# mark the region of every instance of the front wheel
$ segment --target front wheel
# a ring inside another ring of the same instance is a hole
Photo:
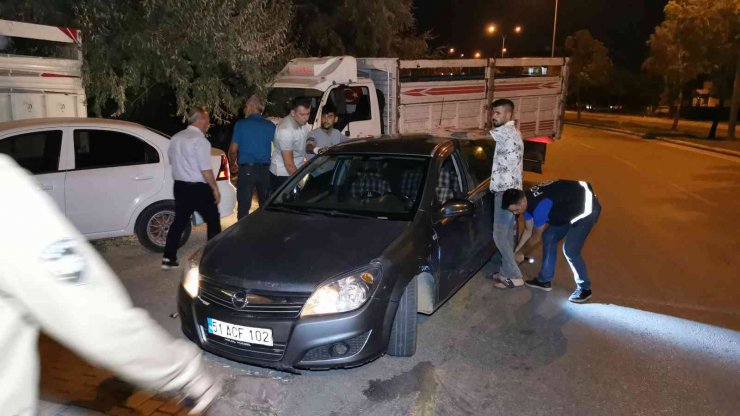
[[[415,277],[410,281],[401,298],[396,313],[391,331],[388,347],[388,354],[392,356],[410,357],[414,355],[416,349],[417,337],[417,278]]]
[[[170,227],[173,222],[175,214],[175,208],[174,201],[164,201],[152,205],[144,210],[138,217],[135,227],[135,232],[141,244],[148,249],[155,252],[163,252]],[[179,246],[183,246],[190,236],[191,230],[191,226],[190,221],[188,221],[182,235]]]

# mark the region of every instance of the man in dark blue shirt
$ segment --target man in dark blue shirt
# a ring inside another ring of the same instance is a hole
[[[256,95],[251,95],[245,107],[245,118],[236,122],[229,151],[229,158],[232,164],[232,172],[238,172],[237,194],[238,208],[238,219],[248,215],[251,207],[252,197],[255,188],[257,192],[259,205],[263,206],[269,194],[270,184],[269,172],[271,152],[271,146],[274,138],[276,125],[261,115],[264,110],[264,101]]]
[[[533,186],[527,193],[517,189],[508,189],[503,195],[502,206],[517,215],[523,214],[525,227],[515,251],[516,262],[522,262],[526,254],[530,252],[541,239],[543,244],[543,254],[541,270],[536,278],[525,282],[527,286],[547,291],[551,291],[551,281],[554,275],[558,243],[564,239],[563,251],[573,272],[577,288],[569,298],[570,302],[581,303],[586,302],[591,296],[591,284],[581,250],[589,233],[600,215],[601,207],[590,184],[584,181],[557,180]]]

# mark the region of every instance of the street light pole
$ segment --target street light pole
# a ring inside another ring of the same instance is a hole
[[[551,57],[554,57],[555,53],[556,33],[557,24],[558,8],[558,0],[555,0],[555,9],[554,16],[553,31],[552,40],[551,53]]]
[[[502,41],[501,52],[501,58],[504,58],[506,52],[507,52],[505,44],[506,40],[506,36],[505,31],[501,30]],[[494,24],[490,24],[486,29],[489,34],[493,36],[496,31],[496,27]],[[522,31],[522,27],[518,24],[513,31],[516,34],[520,34]],[[494,54],[495,56],[495,51]]]

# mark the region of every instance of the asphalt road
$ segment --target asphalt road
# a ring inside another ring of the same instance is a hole
[[[593,282],[594,296],[589,304],[575,305],[566,300],[574,285],[567,263],[560,257],[552,293],[520,288],[505,292],[496,289],[479,273],[433,316],[420,318],[418,353],[412,358],[383,357],[359,369],[310,372],[299,376],[235,363],[207,354],[209,365],[227,380],[226,390],[209,415],[620,415],[734,415],[740,407],[740,290],[738,217],[740,213],[740,160],[692,149],[579,127],[567,127],[563,140],[550,147],[544,175],[526,175],[528,184],[555,178],[590,180],[603,206],[602,217],[586,243],[585,254]],[[95,243],[128,287],[136,304],[145,308],[174,335],[180,336],[178,321],[167,316],[175,311],[174,295],[180,274],[158,270],[160,257],[144,250],[131,238]],[[181,254],[182,258],[205,240],[203,227],[198,228]],[[524,272],[531,276],[537,272],[537,265],[527,265]],[[42,385],[51,378],[47,368]],[[52,355],[54,347],[45,348],[46,355]],[[54,401],[73,400],[55,396]]]

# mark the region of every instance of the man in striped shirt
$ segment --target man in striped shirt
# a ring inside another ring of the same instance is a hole
[[[530,252],[541,239],[543,244],[543,254],[541,270],[536,278],[524,282],[529,287],[550,291],[557,258],[557,247],[559,242],[564,239],[563,252],[573,272],[577,288],[569,298],[570,302],[581,303],[586,302],[592,295],[591,284],[581,250],[592,228],[599,218],[601,207],[591,184],[584,181],[557,180],[537,185],[526,192],[513,188],[504,192],[503,205],[514,214],[523,214],[525,221],[525,228],[517,245],[515,257],[517,262],[522,262],[526,254]]]

